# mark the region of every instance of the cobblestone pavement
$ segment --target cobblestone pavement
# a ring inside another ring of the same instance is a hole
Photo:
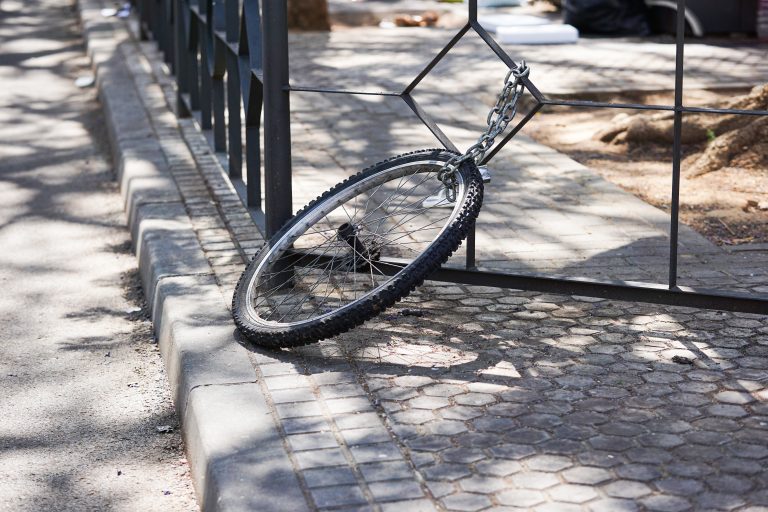
[[[319,510],[418,511],[422,510],[649,511],[734,510],[755,512],[768,510],[768,322],[765,316],[727,313],[486,288],[428,283],[397,307],[352,332],[306,348],[269,352],[249,347],[262,386],[310,507]],[[225,295],[229,295],[247,256],[262,242],[192,121],[181,119],[179,126],[195,157],[173,138],[172,129],[163,130],[159,140],[175,170],[196,229]],[[325,177],[319,171],[342,167],[327,148],[343,151],[350,163],[361,150],[390,151],[392,147],[361,148],[379,142],[372,130],[352,138],[361,110],[334,111],[336,132],[314,129],[306,119],[328,114],[323,102],[295,104],[307,112],[295,131],[297,170],[305,190],[337,179],[338,171]],[[385,117],[380,132],[394,133],[407,142],[411,127],[372,102],[365,114]],[[582,177],[550,171],[515,198],[550,188],[550,179],[565,191]],[[162,111],[163,95],[150,84],[145,98],[154,113]],[[174,99],[173,87],[152,58],[168,104]],[[622,206],[632,197],[610,190]],[[764,279],[766,267],[758,262],[752,271]],[[611,271],[619,273],[628,266],[618,261]],[[730,269],[732,281],[749,282]],[[139,70],[144,63],[128,54]],[[355,56],[351,47],[342,56]],[[150,45],[142,47],[152,57]]]

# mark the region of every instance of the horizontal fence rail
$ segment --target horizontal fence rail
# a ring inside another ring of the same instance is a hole
[[[515,69],[517,65],[478,22],[477,0],[468,1],[468,21],[447,44],[402,91],[376,92],[348,90],[289,83],[288,35],[285,0],[137,0],[142,37],[154,37],[176,78],[178,89],[178,116],[183,117],[194,115],[255,221],[267,237],[273,235],[292,215],[290,93],[296,91],[323,94],[365,95],[399,97],[446,149],[457,150],[456,146],[412,96],[414,89],[468,32],[475,32],[508,68]],[[624,300],[767,314],[768,296],[678,286],[678,238],[682,149],[682,117],[684,113],[732,114],[766,116],[768,111],[689,107],[683,104],[685,32],[685,0],[676,0],[677,6],[674,105],[650,105],[547,98],[528,77],[523,78],[523,84],[535,102],[527,113],[485,156],[481,164],[488,163],[543,106],[556,106],[671,111],[674,117],[668,281],[664,284],[642,283],[492,272],[477,269],[474,230],[468,235],[465,269],[443,267],[431,276],[433,280]],[[391,269],[398,269],[398,262],[390,262]]]

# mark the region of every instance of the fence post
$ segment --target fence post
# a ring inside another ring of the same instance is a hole
[[[286,0],[267,0],[262,3],[263,51],[264,130],[265,198],[265,225],[267,237],[272,237],[292,215],[291,156],[289,93],[287,89],[289,75],[288,50],[287,11]]]

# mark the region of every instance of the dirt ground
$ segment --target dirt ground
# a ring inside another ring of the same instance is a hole
[[[637,113],[637,111],[595,108],[550,107],[542,110],[526,127],[523,131],[538,141],[563,152],[602,175],[606,179],[659,208],[669,212],[671,198],[672,144],[612,144],[602,142],[593,136],[618,116]],[[680,220],[719,245],[736,245],[768,242],[768,210],[760,210],[757,205],[764,206],[768,204],[768,168],[748,162],[697,177],[690,177],[689,167],[707,146],[704,144],[683,145],[683,155],[680,196]],[[589,100],[663,105],[673,103],[672,93],[600,95]],[[724,101],[749,90],[726,91],[686,91],[685,104],[692,106],[720,106]]]

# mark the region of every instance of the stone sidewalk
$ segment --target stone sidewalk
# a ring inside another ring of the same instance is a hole
[[[150,43],[127,42],[121,47],[170,173],[176,182],[189,228],[201,245],[208,265],[147,279],[161,312],[154,317],[179,393],[198,491],[207,510],[502,510],[609,511],[768,510],[768,324],[766,317],[495,289],[429,283],[397,307],[355,331],[306,348],[268,352],[240,342],[227,318],[220,316],[245,261],[262,241],[192,120],[176,120],[167,114],[176,94]],[[305,188],[315,190],[359,167],[362,153],[369,160],[426,145],[410,120],[378,102],[331,99],[295,97],[295,172]],[[604,210],[591,212],[603,225],[664,238],[658,214],[560,156],[523,139],[492,185],[512,204],[542,198],[538,211],[545,216],[581,183],[583,196],[570,215],[521,228],[525,235],[586,216],[594,199]],[[726,263],[727,256],[689,232],[683,238],[718,261],[733,286],[757,286]],[[358,50],[348,41],[335,50],[323,50],[349,65]],[[602,267],[610,275],[620,275],[642,262],[620,259]],[[469,141],[483,118],[451,129]],[[631,211],[619,225],[603,219],[618,205]],[[443,113],[462,121],[466,111],[460,102]],[[322,74],[334,63],[306,61],[307,68]],[[751,258],[758,280],[766,276],[758,253]],[[560,270],[576,258],[571,254],[552,259]],[[506,213],[491,199],[485,218]],[[187,319],[173,315],[183,301],[192,313]],[[210,338],[190,338],[205,326],[217,333]],[[176,366],[181,353],[192,354],[195,364]],[[356,135],[374,116],[378,128]],[[164,335],[167,325],[180,327],[175,338]],[[159,249],[144,259],[163,261]],[[210,292],[212,274],[221,294]],[[203,371],[210,385],[194,381]],[[228,365],[219,363],[226,350]]]

